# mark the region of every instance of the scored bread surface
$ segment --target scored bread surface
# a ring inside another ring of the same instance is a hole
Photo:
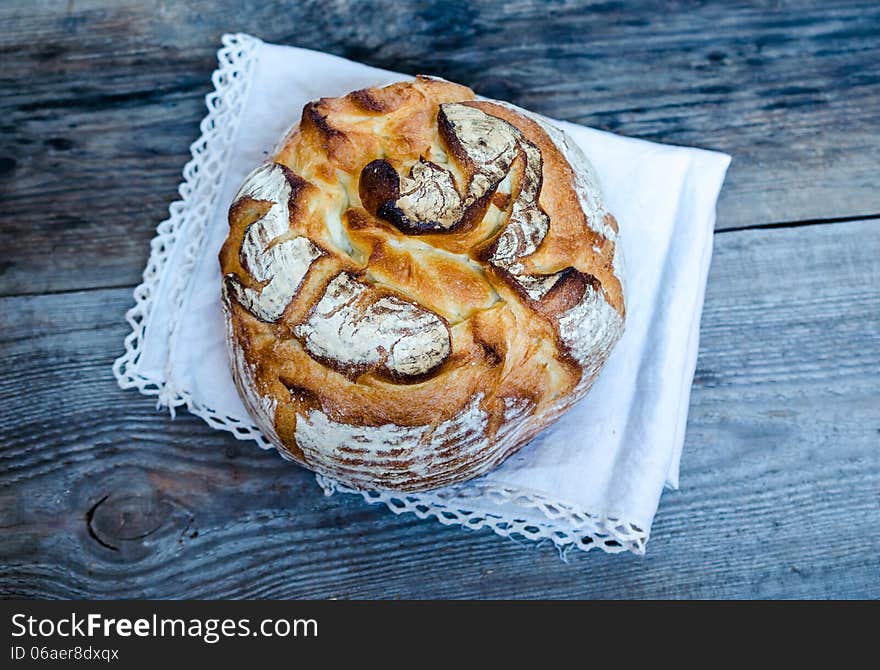
[[[606,209],[587,158],[565,134],[540,117],[504,102],[477,100],[469,88],[421,75],[414,80],[309,103],[271,161],[251,172],[234,198],[229,213],[229,234],[220,253],[230,366],[243,403],[267,438],[296,461],[354,487],[414,491],[444,486],[483,474],[520,448],[588,391],[623,331],[625,312],[617,223]]]

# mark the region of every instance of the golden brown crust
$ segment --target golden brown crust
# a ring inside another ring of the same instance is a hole
[[[563,147],[535,120],[501,103],[475,100],[469,88],[422,76],[414,80],[309,103],[272,162],[253,172],[235,199],[229,213],[230,233],[220,253],[232,372],[246,405],[270,440],[302,464],[357,487],[417,490],[453,483],[481,474],[511,454],[586,392],[623,330],[624,298],[614,264],[617,223],[601,206],[601,193],[583,187],[585,166],[572,163]]]

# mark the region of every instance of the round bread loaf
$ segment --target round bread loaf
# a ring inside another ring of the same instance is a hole
[[[242,400],[267,438],[297,462],[356,488],[417,491],[455,483],[483,474],[520,448],[587,392],[623,331],[625,313],[617,223],[606,209],[588,161],[573,141],[543,118],[502,102],[478,100],[469,88],[421,75],[414,80],[309,103],[273,159],[248,175],[229,210],[229,235],[220,252],[230,365]]]

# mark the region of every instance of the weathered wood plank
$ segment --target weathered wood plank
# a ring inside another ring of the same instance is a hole
[[[247,443],[240,443],[185,414],[173,421],[154,410],[152,400],[116,388],[109,369],[125,331],[121,317],[130,302],[129,288],[0,300],[0,596],[59,597],[230,597],[880,597],[880,265],[880,219],[865,222],[717,234],[682,471],[682,491],[665,493],[646,558],[570,552],[570,564],[561,563],[553,547],[523,547],[485,532],[468,532],[365,505],[356,497],[323,498],[309,474]]]
[[[719,209],[719,229],[774,222],[880,214],[880,191],[876,187],[876,157],[880,148],[880,73],[880,5],[865,1],[744,2],[668,4],[650,0],[622,3],[510,1],[502,10],[491,0],[462,3],[431,1],[249,3],[227,0],[180,3],[79,1],[75,3],[15,1],[0,5],[0,51],[7,56],[0,78],[0,189],[3,205],[0,233],[7,242],[0,253],[0,295],[135,284],[146,259],[149,239],[173,197],[190,144],[196,137],[221,32],[247,30],[267,40],[321,49],[379,66],[410,72],[431,72],[472,85],[481,93],[511,100],[541,112],[640,138],[719,149],[735,156]]]

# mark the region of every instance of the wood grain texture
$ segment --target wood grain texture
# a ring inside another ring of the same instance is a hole
[[[880,234],[880,219],[867,221],[718,234],[716,239],[681,477],[682,490],[664,494],[645,558],[571,551],[565,564],[552,546],[520,545],[485,531],[469,532],[366,505],[354,496],[324,498],[309,473],[207,426],[185,412],[174,420],[154,409],[153,400],[117,389],[109,368],[126,331],[121,316],[130,303],[129,288],[0,299],[0,597],[485,597],[880,597]]]
[[[14,0],[0,4],[0,51],[5,57],[0,83],[0,197],[4,206],[0,226],[0,296],[136,284],[154,231],[174,196],[190,143],[196,138],[221,33],[246,30],[266,40],[325,50],[382,67],[413,73],[429,72],[472,85],[479,93],[510,100],[540,112],[637,137],[724,150],[735,157],[719,207],[718,229],[803,220],[866,216],[880,213],[880,191],[876,187],[877,156],[880,149],[880,6],[875,2],[673,2],[543,2],[525,0],[461,2],[411,0],[362,3],[339,0],[262,3],[237,0],[202,0],[184,3],[84,0],[73,3]]]

